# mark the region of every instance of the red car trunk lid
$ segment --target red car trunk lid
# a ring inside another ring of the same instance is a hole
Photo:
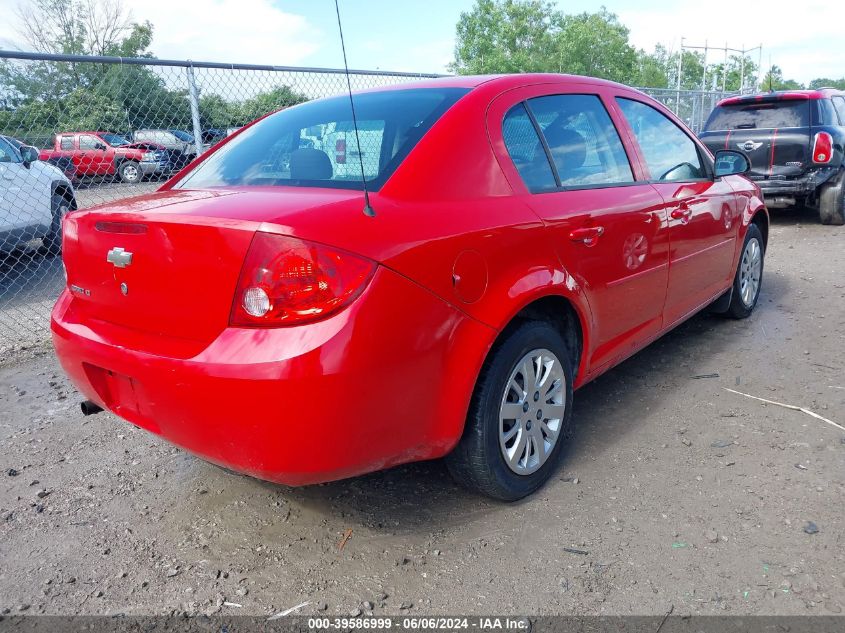
[[[201,216],[169,215],[161,213],[160,205],[158,212],[136,210],[131,213],[95,210],[73,214],[65,222],[64,254],[70,291],[76,299],[76,309],[90,326],[99,321],[162,336],[209,342],[227,326],[235,289],[242,263],[254,233],[255,223],[205,218]]]

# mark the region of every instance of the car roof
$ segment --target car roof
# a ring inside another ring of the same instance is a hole
[[[500,88],[502,91],[527,85],[548,83],[571,84],[587,84],[599,86],[609,86],[631,90],[632,88],[612,81],[585,76],[550,73],[520,73],[518,74],[471,75],[446,76],[424,79],[393,85],[378,87],[362,91],[363,92],[376,92],[400,89],[431,88],[460,88],[473,89],[482,86]]]
[[[833,88],[821,88],[817,89],[795,90],[776,91],[747,95],[740,95],[729,97],[720,101],[717,105],[720,106],[741,104],[759,102],[760,103],[776,101],[801,100],[812,100],[825,99],[835,95],[840,95],[844,92]]]

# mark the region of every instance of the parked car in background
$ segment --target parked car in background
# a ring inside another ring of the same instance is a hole
[[[822,224],[845,224],[845,92],[834,89],[823,88],[818,90],[798,90],[732,97],[721,101],[710,115],[700,136],[710,150],[738,149],[746,153],[752,165],[749,177],[760,186],[769,207],[802,206],[818,209]]]
[[[223,129],[210,128],[202,131],[202,143],[209,146],[213,145],[227,136],[227,131]]]
[[[61,365],[87,399],[83,411],[106,409],[215,463],[264,479],[295,485],[345,478],[402,463],[445,456],[455,480],[492,497],[511,501],[532,493],[552,475],[569,436],[574,391],[706,307],[739,319],[750,315],[758,300],[769,224],[759,187],[743,176],[749,162],[741,152],[719,150],[714,157],[668,109],[636,90],[608,81],[573,76],[526,74],[495,77],[448,77],[359,93],[353,98],[367,153],[337,161],[339,134],[354,130],[349,95],[300,104],[261,118],[156,192],[133,200],[74,212],[65,219],[67,285],[52,312],[52,337]]]
[[[134,132],[132,136],[135,142],[152,142],[164,147],[172,151],[180,152],[183,157],[183,165],[193,160],[197,154],[197,150],[193,135],[183,130],[173,129],[142,129]],[[200,143],[200,154],[208,148],[208,144]]]
[[[161,167],[162,156],[157,152],[135,146],[123,136],[109,132],[95,131],[97,132],[65,132],[55,135],[53,148],[42,150],[39,157],[44,161],[53,161],[63,158],[69,158],[75,166],[77,177],[118,177],[125,183],[139,183],[144,176],[156,173]]]
[[[72,184],[76,184],[78,181],[76,169],[71,158],[67,156],[57,156],[43,162],[53,165],[61,171]],[[15,138],[6,136],[4,138],[16,148],[20,153],[26,144]]]
[[[65,174],[53,165],[40,161],[38,149],[15,142],[10,137],[0,136],[0,251],[7,252],[32,240],[40,238],[47,253],[56,254],[61,250],[61,220],[68,211],[76,208],[73,186]]]
[[[152,152],[158,161],[157,165],[154,171],[145,173],[149,177],[167,178],[184,167],[187,163],[185,156],[178,150],[172,150],[156,143],[142,141],[133,143],[126,147],[135,148],[148,152]]]

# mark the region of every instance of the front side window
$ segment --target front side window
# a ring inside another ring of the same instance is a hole
[[[621,140],[599,97],[595,95],[573,95],[546,96],[530,99],[527,103],[541,129],[559,177],[561,186],[571,188],[630,183],[634,180],[630,165]]]
[[[671,120],[653,107],[631,99],[617,98],[618,103],[636,138],[653,180],[668,181],[685,181],[706,178],[707,174],[696,145],[689,136],[685,133]]]
[[[4,139],[0,137],[0,163],[7,163],[18,162],[17,155],[10,144]]]
[[[79,137],[79,146],[81,150],[100,150],[104,148],[102,142],[95,137],[88,135],[83,135]]]
[[[504,118],[502,131],[505,144],[511,159],[518,171],[526,187],[533,193],[555,190],[557,186],[549,161],[536,130],[525,108],[524,104],[520,103],[509,111]]]
[[[425,88],[392,90],[360,94],[354,97],[358,129],[357,136],[352,119],[349,95],[314,101],[280,111],[257,122],[210,156],[179,183],[178,188],[198,188],[224,186],[257,185],[363,189],[362,168],[368,185],[376,190],[386,181],[426,132],[468,90],[459,88]]]

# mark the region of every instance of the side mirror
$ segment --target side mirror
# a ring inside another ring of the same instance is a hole
[[[20,151],[23,165],[28,168],[31,164],[39,159],[39,150],[34,147],[26,145],[22,145]]]
[[[100,143],[96,143],[98,144],[95,144],[95,150],[100,151],[106,151],[106,146]]]
[[[751,166],[750,161],[745,154],[732,150],[720,150],[715,153],[715,163],[714,174],[716,178],[731,175],[743,174],[749,171]]]

